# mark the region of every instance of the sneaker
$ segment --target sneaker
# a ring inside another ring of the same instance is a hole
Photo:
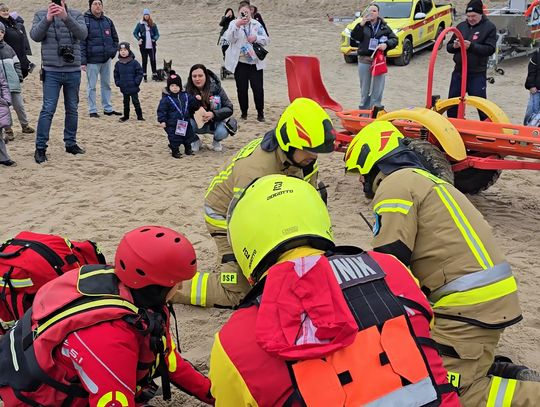
[[[6,141],[13,141],[15,137],[14,138],[14,133],[12,129],[13,128],[4,128],[4,132]]]
[[[265,122],[265,118],[263,114],[258,114],[257,119],[258,122]]]
[[[215,140],[214,140],[212,144],[212,149],[217,152],[222,152],[223,150],[223,148],[220,142]]]
[[[81,154],[85,154],[85,150],[76,144],[71,146],[66,146],[65,151],[74,155]]]
[[[91,113],[88,115],[92,118],[98,118],[101,116],[97,113]]]
[[[200,151],[201,145],[201,140],[199,139],[191,143],[191,147],[192,151],[196,152]]]
[[[186,149],[185,147],[185,151],[184,151],[186,155],[194,155],[194,151],[193,150],[189,145]]]
[[[118,112],[117,112],[113,110],[113,111],[108,112],[104,112],[104,115],[109,116],[115,115],[116,116],[122,116],[122,113]]]
[[[119,118],[119,122],[124,122],[130,119],[128,118],[130,117],[121,116],[123,117]]]
[[[178,159],[180,159],[182,157],[180,152],[178,151],[173,151],[171,154],[173,158]]]
[[[36,163],[40,164],[48,160],[45,149],[36,149],[35,151],[34,158]]]
[[[247,120],[248,114],[247,116],[247,112],[244,113],[244,111],[241,115],[241,119],[243,120]]]
[[[140,116],[136,118],[138,119],[137,120],[141,121],[145,121],[144,117]]]
[[[28,71],[30,75],[32,73],[36,66],[35,64],[31,62],[29,65]]]
[[[16,162],[12,160],[7,160],[5,161],[0,161],[0,165],[9,166],[16,166]]]
[[[31,134],[35,132],[34,128],[28,125],[23,125],[22,128],[22,133],[29,134]]]

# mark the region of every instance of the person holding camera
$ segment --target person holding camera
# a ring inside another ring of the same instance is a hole
[[[251,14],[249,2],[240,2],[239,10],[239,17],[231,22],[228,29],[224,35],[224,39],[229,43],[229,47],[226,52],[225,57],[225,68],[229,71],[234,73],[236,84],[242,119],[246,121],[249,107],[248,89],[251,85],[256,108],[258,113],[257,118],[259,122],[265,122],[264,111],[263,69],[265,68],[265,61],[258,58],[252,45],[256,43],[265,48],[270,42],[268,35],[262,25],[257,21],[251,18]]]
[[[79,91],[81,79],[81,57],[80,42],[86,39],[88,33],[83,14],[79,11],[67,7],[66,0],[52,0],[46,9],[40,10],[35,13],[30,34],[31,39],[41,43],[42,66],[41,77],[43,84],[43,103],[37,126],[36,139],[36,148],[34,156],[36,163],[41,164],[47,160],[46,150],[51,125],[58,101],[60,91],[63,87],[65,110],[65,117],[64,140],[66,152],[76,155],[86,153],[77,143],[76,137],[78,122]]]

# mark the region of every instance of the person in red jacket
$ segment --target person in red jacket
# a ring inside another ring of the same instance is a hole
[[[216,336],[211,355],[209,375],[212,381],[212,393],[218,406],[286,406],[331,407],[368,405],[389,406],[460,406],[456,389],[448,382],[447,373],[430,337],[430,325],[433,315],[427,300],[408,270],[397,258],[383,253],[367,252],[355,247],[334,245],[331,222],[326,206],[315,188],[301,179],[279,175],[268,175],[257,180],[246,188],[242,196],[230,206],[228,220],[229,239],[240,268],[254,286],[228,321]]]
[[[213,404],[209,379],[182,358],[169,332],[169,313],[166,304],[184,280],[192,278],[196,271],[196,254],[190,242],[183,235],[165,227],[145,226],[126,233],[116,250],[115,267],[99,265],[72,270],[44,285],[37,293],[32,306],[18,322],[0,341],[0,397],[6,406],[68,406],[129,407],[143,404],[153,397],[156,388],[152,379],[161,375],[164,399],[170,398],[170,383],[208,404]]]

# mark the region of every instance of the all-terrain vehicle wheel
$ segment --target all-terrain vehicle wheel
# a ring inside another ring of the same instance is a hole
[[[357,55],[344,55],[344,59],[346,63],[357,63],[358,61],[358,59]]]
[[[464,193],[474,195],[486,190],[496,182],[500,176],[502,170],[483,170],[475,168],[467,168],[467,169],[457,172],[454,175],[455,182],[454,183],[457,189]]]
[[[405,66],[409,64],[412,57],[413,51],[413,46],[412,42],[409,38],[405,38],[402,45],[402,54],[399,58],[394,58],[394,61],[395,65],[401,66]]]
[[[406,145],[412,150],[420,154],[425,161],[424,164],[431,173],[444,180],[452,184],[454,183],[454,174],[450,163],[443,152],[436,146],[426,140],[409,138],[404,138],[404,144]]]

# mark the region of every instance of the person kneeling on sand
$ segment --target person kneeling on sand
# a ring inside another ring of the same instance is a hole
[[[222,149],[221,141],[230,135],[226,125],[226,120],[233,115],[233,105],[222,86],[220,81],[214,73],[201,64],[196,64],[191,67],[186,87],[186,92],[192,95],[201,97],[201,104],[204,111],[202,118],[203,126],[199,128],[195,119],[191,119],[191,124],[196,134],[213,134],[213,140],[212,149],[221,153]],[[201,142],[199,137],[195,135],[196,139],[192,144],[193,150],[198,152]]]
[[[182,357],[170,334],[169,310],[166,304],[183,281],[192,277],[197,269],[196,253],[188,239],[180,233],[162,226],[144,226],[128,232],[117,247],[114,266],[98,265],[87,265],[67,272],[40,288],[35,296],[33,305],[10,331],[0,339],[0,351],[2,366],[0,373],[0,397],[6,406],[49,406],[72,405],[105,406],[128,406],[143,405],[154,396],[156,388],[151,379],[160,375],[165,401],[171,398],[171,384],[207,403],[214,404],[210,392],[210,381]]]
[[[130,98],[133,103],[138,120],[144,121],[142,110],[138,95],[143,77],[143,71],[141,66],[130,49],[130,44],[126,42],[119,43],[119,56],[114,69],[114,75],[115,85],[120,88],[123,95],[123,106],[124,108],[123,115],[118,121],[123,122],[128,121],[130,114]]]
[[[318,155],[332,153],[335,139],[335,132],[331,119],[322,107],[313,100],[305,98],[296,98],[284,111],[277,125],[262,137],[251,141],[238,152],[211,181],[205,196],[204,211],[206,226],[217,247],[218,272],[200,272],[175,295],[173,302],[207,307],[235,307],[251,287],[239,268],[227,237],[227,211],[230,205],[253,180],[269,174],[283,174],[298,177],[316,186],[318,178]],[[326,189],[321,189],[322,195]]]
[[[193,151],[191,145],[195,138],[193,127],[189,119],[200,106],[200,102],[201,96],[198,95],[195,97],[182,90],[182,82],[181,77],[172,70],[169,74],[167,81],[167,86],[163,91],[162,97],[157,110],[157,115],[158,121],[167,134],[172,157],[177,158],[181,158],[179,147],[183,144],[185,155],[193,155]]]

